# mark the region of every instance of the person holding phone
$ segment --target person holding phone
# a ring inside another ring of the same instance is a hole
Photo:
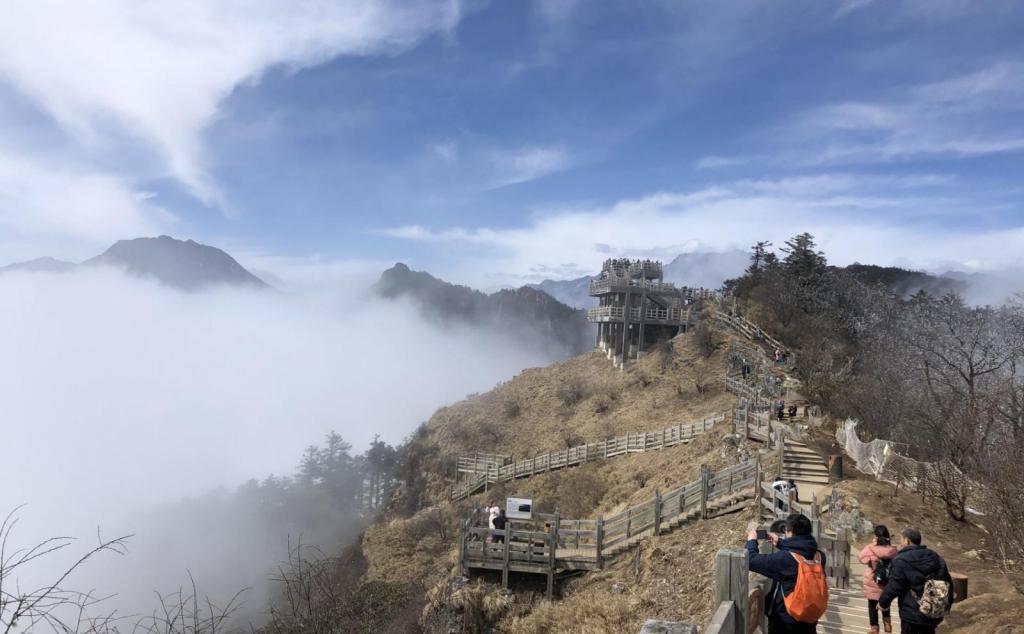
[[[748,554],[749,570],[772,579],[773,583],[766,597],[765,606],[769,621],[769,634],[810,634],[816,632],[816,623],[801,622],[788,613],[785,599],[792,594],[796,588],[801,565],[798,560],[812,560],[824,570],[826,563],[824,554],[818,548],[809,518],[801,514],[791,514],[785,521],[785,534],[781,537],[774,532],[759,532],[767,537],[776,548],[776,552],[769,554],[760,554],[758,545],[759,531],[753,529],[748,532],[746,546]]]

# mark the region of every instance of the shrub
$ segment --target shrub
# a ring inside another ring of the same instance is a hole
[[[580,377],[576,376],[571,378],[562,384],[557,391],[557,395],[563,406],[569,408],[573,407],[586,398],[589,394],[589,388],[585,381]]]
[[[694,336],[698,351],[703,358],[710,358],[719,345],[708,320],[701,320],[698,324],[694,331]]]
[[[521,413],[521,406],[518,400],[513,397],[505,399],[502,405],[502,412],[506,418],[513,419],[517,418]]]

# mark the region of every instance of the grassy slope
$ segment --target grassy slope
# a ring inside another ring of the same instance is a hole
[[[726,411],[734,400],[721,390],[727,334],[719,334],[724,343],[708,362],[698,362],[692,341],[685,336],[624,372],[614,370],[602,354],[587,354],[550,367],[528,370],[495,389],[439,410],[430,420],[424,444],[435,451],[426,472],[434,505],[408,518],[379,523],[366,531],[361,547],[368,564],[366,580],[414,584],[430,600],[455,568],[455,521],[470,506],[510,494],[531,492],[540,510],[560,509],[564,517],[595,517],[650,498],[656,488],[669,489],[694,479],[701,463],[716,468],[737,462],[738,450],[720,440],[728,430],[728,422],[688,445],[657,452],[637,454],[503,484],[457,505],[445,503],[455,456],[497,450],[522,457],[565,446],[566,440],[592,440],[629,431],[646,431]],[[560,601],[543,601],[541,584],[528,585],[529,579],[517,579],[518,593],[505,596],[491,577],[475,581],[449,598],[475,627],[513,633],[637,631],[644,618],[662,618],[706,624],[712,608],[713,557],[718,548],[739,546],[752,511],[689,526],[649,541],[603,570],[565,582]],[[890,486],[856,475],[840,487],[855,498],[866,516],[895,530],[910,522],[922,529],[928,543],[946,556],[952,569],[970,575],[971,599],[957,606],[943,628],[964,634],[1007,634],[1024,621],[1024,603],[997,568],[982,525],[959,525],[948,520],[938,504],[901,492],[893,499]],[[705,394],[697,394],[693,378],[704,371],[713,382]],[[963,556],[972,550],[990,553],[988,559]],[[436,617],[427,630],[445,630]],[[583,394],[571,405],[570,393]]]
[[[500,485],[457,505],[446,504],[454,457],[480,451],[509,453],[520,457],[630,431],[651,431],[728,411],[734,400],[723,391],[721,382],[727,355],[724,343],[709,360],[699,360],[691,339],[684,335],[662,346],[624,372],[614,369],[605,357],[595,352],[544,368],[531,369],[492,390],[439,410],[428,423],[428,433],[422,442],[435,452],[427,470],[430,496],[435,505],[409,518],[379,523],[366,530],[361,547],[369,565],[366,579],[389,582],[410,582],[429,590],[448,575],[455,563],[455,521],[467,507],[510,494],[531,492],[540,511],[559,508],[564,517],[595,517],[653,497],[656,487],[663,491],[696,479],[701,463],[717,468],[736,463],[740,457],[736,448],[720,441],[729,428],[727,422],[687,445],[666,450],[626,456]],[[638,576],[631,553],[606,570],[571,581],[564,587],[565,600],[547,604],[531,591],[498,599],[495,587],[475,587],[473,591],[490,597],[490,621],[503,614],[499,626],[503,631],[542,632],[556,625],[566,631],[608,631],[614,621],[630,628],[648,616],[683,617],[702,622],[710,612],[709,582],[714,553],[720,545],[739,543],[746,519],[734,516],[658,538],[642,550]],[[579,617],[586,606],[598,606],[609,613],[594,620]],[[628,588],[622,594],[609,594],[608,587],[618,579]],[[709,388],[699,394],[694,378],[706,375]],[[694,557],[707,560],[706,565],[692,566]],[[684,563],[689,572],[677,570]]]

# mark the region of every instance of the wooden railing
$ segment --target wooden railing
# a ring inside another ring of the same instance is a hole
[[[470,473],[474,474],[485,473],[490,470],[496,469],[503,465],[508,464],[511,459],[511,456],[492,454],[476,454],[473,456],[457,458],[457,471],[463,473]]]
[[[556,570],[601,569],[606,561],[631,548],[643,537],[661,534],[688,521],[713,517],[733,510],[754,495],[761,466],[758,458],[713,473],[703,466],[697,480],[662,494],[656,490],[654,497],[610,516],[593,519],[564,519],[556,512],[550,515],[535,513],[530,525],[544,524],[547,530],[539,531],[534,528],[515,528],[513,519],[503,532],[477,526],[484,519],[480,509],[475,509],[462,521],[459,548],[461,568],[501,569],[505,585],[509,570],[547,574],[551,580]],[[487,536],[504,538],[504,543],[488,543]]]
[[[726,391],[742,398],[746,398],[755,409],[770,409],[773,400],[762,394],[762,391],[737,378],[727,375],[725,378],[725,383]]]
[[[460,472],[470,474],[467,478],[452,487],[451,500],[458,500],[469,496],[488,484],[533,476],[537,474],[631,453],[637,453],[663,449],[686,443],[709,430],[717,423],[725,420],[725,413],[690,423],[680,423],[655,432],[633,432],[591,443],[549,452],[518,461],[513,459],[503,465],[492,462],[481,462],[474,457],[458,458],[457,467]]]
[[[777,350],[785,352],[787,349],[785,345],[767,333],[761,328],[752,322],[742,317],[729,314],[719,309],[715,311],[715,318],[720,321],[730,326],[752,341],[762,341]],[[795,360],[792,354],[787,354],[788,360],[791,363]]]
[[[648,307],[644,314],[644,321],[669,321],[673,323],[686,323],[690,321],[691,312],[689,308],[666,308]],[[626,311],[623,306],[601,306],[588,309],[588,319],[592,321],[603,319],[623,320]],[[641,321],[641,308],[632,306],[629,310],[629,321]]]

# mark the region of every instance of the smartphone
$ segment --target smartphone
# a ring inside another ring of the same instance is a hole
[[[757,535],[757,539],[760,540],[764,540],[768,538],[768,532],[763,529],[759,529],[756,531]]]

